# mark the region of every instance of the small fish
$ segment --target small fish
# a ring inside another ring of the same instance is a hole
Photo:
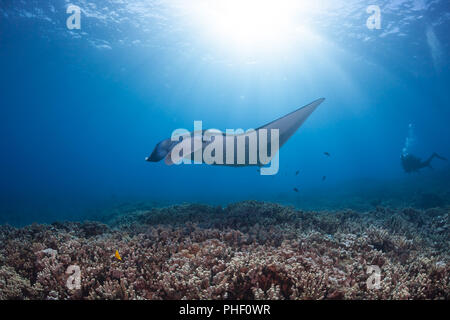
[[[324,155],[328,157],[332,156],[329,154],[331,153],[326,152],[324,152]]]
[[[118,260],[122,261],[122,259],[118,251],[119,250],[116,250],[115,255],[115,256]]]
[[[322,181],[325,181],[326,180],[326,176],[323,176],[322,179]]]
[[[299,170],[298,169],[295,173],[296,177],[299,173]]]
[[[293,190],[294,191],[298,193],[299,192],[298,188],[294,187]]]

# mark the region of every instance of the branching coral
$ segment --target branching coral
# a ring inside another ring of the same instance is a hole
[[[0,299],[381,299],[450,299],[449,254],[449,209],[436,208],[427,210],[376,208],[369,212],[342,211],[336,212],[306,212],[276,204],[248,201],[230,205],[224,208],[201,205],[186,205],[142,211],[115,216],[106,225],[98,222],[76,223],[55,223],[51,225],[34,225],[18,229],[7,226],[0,226]],[[379,289],[369,288],[367,268],[374,265],[381,269]],[[70,266],[78,266],[80,271],[80,289],[66,286],[72,274],[66,272]],[[115,258],[114,254],[118,249],[123,261]]]

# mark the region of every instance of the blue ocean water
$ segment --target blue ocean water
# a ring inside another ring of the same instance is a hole
[[[450,6],[446,0],[347,1],[333,0],[313,1],[142,1],[138,0],[70,1],[0,1],[0,223],[20,224],[100,216],[118,205],[163,205],[187,202],[222,204],[250,199],[279,202],[311,209],[361,206],[361,190],[368,190],[367,203],[372,198],[386,201],[385,205],[413,205],[416,193],[433,192],[448,201],[450,185],[448,161],[433,160],[433,170],[426,168],[415,174],[405,174],[399,162],[403,149],[425,160],[433,151],[450,158],[450,75],[449,54]],[[259,127],[321,97],[327,98],[280,151],[280,170],[276,176],[261,176],[254,167],[236,168],[201,165],[166,166],[163,162],[150,164],[144,160],[158,142],[169,137],[176,128],[193,129],[194,120],[202,120],[204,128],[230,129]],[[372,5],[379,9],[380,27],[368,28],[368,21],[376,11],[367,10]],[[73,5],[80,9],[80,27],[69,28],[74,11],[67,10]]]

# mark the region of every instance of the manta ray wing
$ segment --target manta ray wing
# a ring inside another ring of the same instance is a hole
[[[279,142],[279,147],[283,146],[288,140],[314,111],[325,99],[321,98],[288,114],[261,127],[256,130],[265,129],[269,130],[272,129],[278,129],[280,141]]]

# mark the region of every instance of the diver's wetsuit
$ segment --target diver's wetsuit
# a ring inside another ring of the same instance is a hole
[[[413,155],[409,154],[403,154],[401,157],[401,163],[404,170],[406,173],[416,172],[425,167],[433,168],[431,166],[431,162],[435,157],[442,160],[447,160],[446,158],[439,155],[435,152],[425,161],[423,161],[419,158]]]

